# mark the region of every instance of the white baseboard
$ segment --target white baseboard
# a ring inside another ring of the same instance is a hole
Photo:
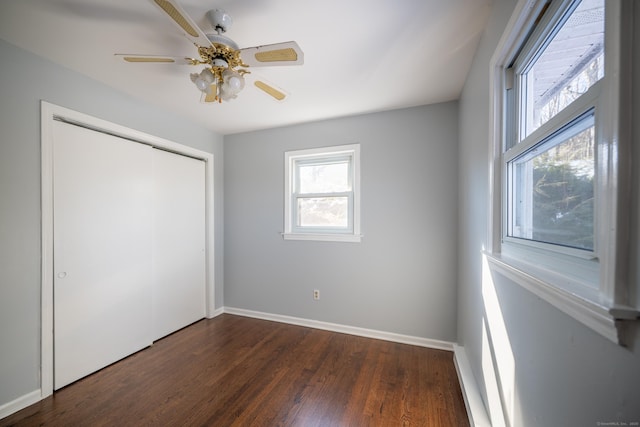
[[[461,389],[465,403],[471,426],[480,427],[491,427],[491,423],[488,416],[480,394],[463,346],[454,344],[454,362],[457,371]]]
[[[365,337],[406,344],[442,350],[453,351],[455,344],[451,342],[386,332],[368,329],[314,320],[261,312],[230,307],[224,307],[224,312],[227,313],[241,316],[273,321],[295,325]]]
[[[219,307],[221,308],[214,309],[213,312],[207,314],[207,318],[212,319],[210,318],[214,318],[224,313],[224,307]]]
[[[0,419],[4,418],[41,400],[42,398],[40,389],[31,392],[16,399],[1,406],[0,407]]]

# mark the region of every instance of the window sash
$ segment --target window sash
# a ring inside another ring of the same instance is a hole
[[[598,85],[601,92],[594,102],[596,114],[595,128],[597,165],[596,202],[596,238],[599,254],[598,259],[583,259],[569,254],[555,253],[547,248],[534,247],[536,242],[515,244],[504,237],[506,222],[504,206],[507,199],[505,181],[507,177],[504,159],[508,156],[516,157],[520,147],[509,147],[514,139],[509,138],[509,127],[506,121],[510,112],[510,99],[516,98],[510,87],[516,88],[509,78],[516,56],[521,55],[530,35],[542,29],[532,30],[535,24],[543,27],[552,20],[546,16],[541,20],[542,12],[549,2],[545,0],[519,0],[490,61],[490,181],[489,226],[486,248],[483,252],[488,268],[507,277],[568,315],[614,342],[625,346],[628,336],[624,325],[640,316],[640,311],[630,296],[632,291],[629,280],[627,239],[630,231],[628,222],[631,190],[631,169],[629,151],[633,140],[631,87],[634,41],[632,36],[634,0],[607,1],[605,5],[605,76]],[[567,7],[567,2],[553,1],[546,11],[557,15],[559,8]],[[548,123],[538,131],[541,136],[552,125]],[[584,94],[578,101],[586,103]]]
[[[300,191],[301,187],[301,175],[300,171],[301,167],[330,165],[343,164],[348,164],[347,177],[347,187],[351,192],[353,188],[353,155],[351,154],[343,155],[331,156],[324,158],[311,158],[294,160],[294,185],[293,190],[294,194],[312,194],[310,193],[305,193]],[[328,194],[332,193],[328,191],[326,192],[318,192],[314,194]]]
[[[553,42],[555,37],[562,29],[565,23],[571,18],[571,14],[580,6],[581,0],[570,1],[553,3],[544,13],[539,22],[533,29],[529,38],[517,55],[513,63],[512,69],[517,77],[516,90],[516,102],[514,106],[517,112],[516,133],[516,139],[512,144],[520,144],[543,126],[546,122],[531,131],[527,131],[529,127],[533,126],[533,96],[532,92],[534,85],[528,82],[530,72],[544,53],[549,45]],[[559,114],[570,106],[566,106]],[[596,84],[602,82],[601,78]],[[586,93],[579,96],[584,96]]]
[[[534,183],[530,180],[533,176],[533,166],[530,161],[549,150],[566,142],[571,138],[595,127],[595,111],[591,109],[570,122],[547,138],[505,163],[506,173],[505,185],[507,186],[506,209],[506,215],[507,225],[505,229],[505,240],[515,243],[535,242],[538,247],[590,259],[595,258],[596,242],[596,214],[595,210],[597,171],[596,164],[598,151],[594,149],[594,168],[593,199],[592,203],[594,220],[592,224],[592,248],[574,246],[567,242],[543,240],[539,237],[534,237],[534,215],[533,194],[525,199],[524,204],[519,203],[520,199],[515,196],[522,193],[522,186],[526,188],[525,197],[534,191]],[[520,178],[519,167],[525,167],[524,184]],[[521,228],[520,233],[515,232],[519,227]]]
[[[310,232],[319,233],[353,233],[353,199],[354,201],[353,192],[339,192],[335,193],[310,193],[302,194],[294,193],[292,196],[292,217],[294,222],[292,226],[292,231],[298,233]],[[308,225],[304,226],[300,224],[300,212],[298,211],[299,201],[307,199],[317,199],[320,198],[347,198],[347,225],[343,227],[339,226],[332,227],[330,226],[316,226]]]
[[[360,195],[359,144],[347,145],[285,152],[285,210],[283,239],[288,240],[308,240],[350,242],[360,242]],[[301,226],[299,220],[298,203],[306,199],[317,198],[331,198],[338,197],[347,198],[347,226]],[[348,163],[348,188],[344,191],[308,191],[304,193],[300,191],[300,168],[306,166],[340,164],[338,163]]]
[[[510,236],[513,198],[510,166],[515,160],[524,156],[541,146],[546,141],[592,111],[594,115],[594,122],[596,130],[596,148],[599,144],[599,105],[598,101],[601,93],[602,80],[595,84],[585,93],[547,122],[534,131],[521,142],[515,144],[504,152],[502,156],[502,192],[503,198],[502,209],[503,213],[502,217],[501,238],[503,242],[515,244],[523,244],[537,247],[554,252],[558,252],[584,258],[593,259],[598,258],[598,251],[600,246],[597,232],[599,217],[597,206],[601,197],[600,193],[601,189],[598,183],[600,179],[599,150],[595,149],[594,204],[594,237],[593,250],[578,249],[553,243],[542,242]],[[510,103],[506,103],[507,109]]]
[[[307,232],[320,233],[353,233],[353,191],[335,192],[301,192],[301,167],[343,164],[347,163],[347,185],[351,190],[353,187],[353,154],[341,154],[324,157],[305,158],[294,160],[294,190],[292,194],[292,201],[291,205],[293,222],[291,231],[301,233]],[[343,227],[320,226],[300,225],[299,201],[303,199],[334,198],[344,198],[345,196],[348,200],[347,215],[347,225]]]

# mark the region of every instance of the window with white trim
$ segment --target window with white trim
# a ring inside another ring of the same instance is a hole
[[[284,239],[305,240],[343,241],[356,242],[360,241],[360,211],[359,144],[285,152],[285,230],[283,234]]]
[[[492,193],[489,243],[486,254],[493,267],[578,320],[612,340],[624,344],[623,322],[638,319],[638,311],[629,299],[628,268],[628,250],[624,242],[628,231],[629,189],[626,174],[630,167],[629,159],[621,156],[631,145],[631,124],[626,112],[631,106],[626,94],[631,77],[630,59],[621,53],[631,51],[631,1],[579,0],[521,0],[492,59]]]
[[[595,129],[596,105],[601,92],[600,86],[604,75],[604,0],[583,0],[567,3],[566,10],[561,7],[545,26],[537,29],[516,58],[509,72],[513,84],[507,90],[507,108],[511,114],[509,128],[514,131],[507,137],[503,160],[506,171],[506,236],[538,243],[549,249],[577,248],[591,255],[594,250]]]

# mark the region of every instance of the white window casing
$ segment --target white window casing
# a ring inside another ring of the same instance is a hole
[[[523,239],[515,239],[507,235],[509,227],[507,211],[510,195],[507,183],[509,178],[508,163],[532,148],[519,134],[514,121],[522,118],[512,110],[520,98],[514,95],[514,67],[517,80],[519,57],[537,51],[550,29],[569,8],[573,1],[553,1],[533,31],[534,22],[545,8],[545,0],[520,0],[491,60],[490,79],[490,189],[488,236],[484,254],[491,268],[532,292],[587,326],[615,342],[624,345],[626,326],[639,317],[639,311],[630,298],[632,284],[629,277],[630,187],[632,128],[631,77],[633,0],[605,0],[605,76],[570,105],[531,133],[540,141],[556,132],[561,125],[593,111],[595,135],[594,238],[593,250],[580,250]],[[516,138],[525,144],[511,143]]]
[[[285,152],[284,225],[283,239],[288,240],[307,240],[341,242],[361,242],[360,223],[360,144],[352,144],[338,146],[291,151]],[[322,199],[341,199],[346,202],[344,224],[320,226],[312,226],[301,223],[300,204],[308,201]],[[346,187],[335,190],[328,190],[316,189],[312,191],[301,191],[301,168],[336,164],[347,165]]]

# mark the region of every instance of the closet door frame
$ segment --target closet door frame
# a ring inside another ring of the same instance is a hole
[[[41,100],[41,234],[42,238],[41,259],[41,373],[41,400],[53,393],[54,380],[53,319],[54,301],[53,297],[54,285],[54,267],[53,248],[54,244],[53,223],[53,122],[57,120],[81,126],[93,130],[113,135],[164,150],[205,161],[205,195],[206,295],[206,316],[211,319],[220,313],[215,309],[214,250],[214,158],[213,154],[199,150],[174,142],[119,125],[82,113]]]

